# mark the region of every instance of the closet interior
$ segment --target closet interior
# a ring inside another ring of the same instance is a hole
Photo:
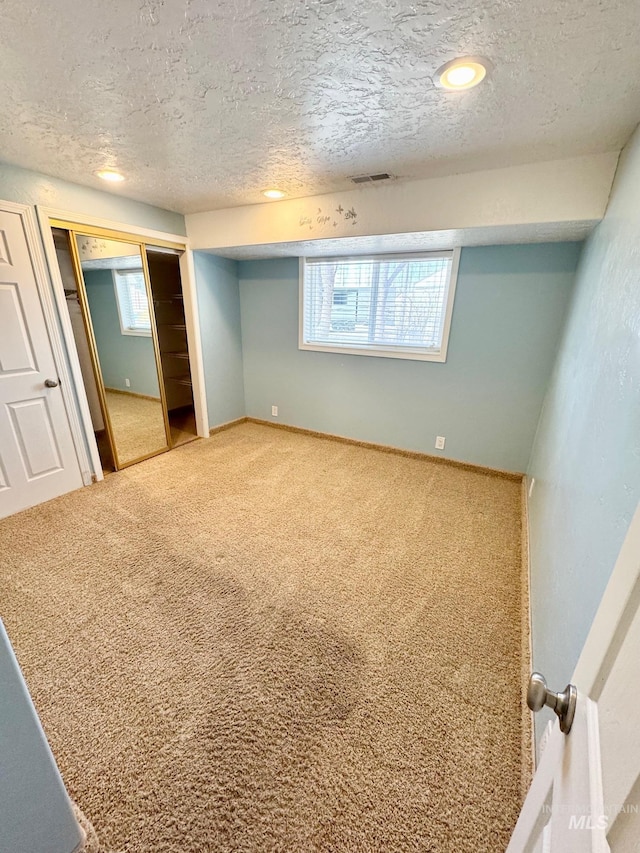
[[[191,439],[196,433],[195,414],[183,295],[178,254],[147,246],[147,256],[164,384],[172,443],[173,447]]]
[[[52,222],[53,237],[93,427],[103,472],[110,473],[195,439],[197,434],[182,283],[180,273],[180,248],[169,245],[150,245],[135,236],[80,227],[65,223]]]

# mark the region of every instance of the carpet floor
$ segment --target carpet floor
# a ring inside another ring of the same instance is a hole
[[[0,522],[0,611],[70,793],[96,828],[102,853],[219,853],[448,851],[459,853],[504,850],[519,809],[521,774],[521,697],[520,484],[495,476],[251,424],[244,424],[129,468],[101,482]]]

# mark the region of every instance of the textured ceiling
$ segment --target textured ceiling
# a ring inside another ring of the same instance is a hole
[[[170,0],[56,0],[55,4],[3,0],[0,33],[0,72],[3,120],[0,126],[0,159],[89,186],[105,187],[92,172],[109,165],[120,169],[128,179],[113,192],[179,211],[193,212],[263,201],[260,191],[273,184],[295,197],[346,189],[351,175],[389,171],[402,180],[620,149],[640,119],[639,1],[635,0],[483,0],[365,0]],[[461,54],[487,55],[495,67],[488,82],[468,93],[446,93],[434,87],[432,76],[441,63]]]

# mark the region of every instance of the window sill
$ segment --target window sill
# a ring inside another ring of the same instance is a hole
[[[121,334],[123,335],[132,336],[151,337],[151,331],[140,330],[126,329],[121,329]]]
[[[306,343],[300,342],[298,348],[301,350],[342,354],[424,361],[446,363],[446,350],[429,351],[406,348],[406,350],[390,349],[382,347],[353,347],[335,346],[312,343]]]

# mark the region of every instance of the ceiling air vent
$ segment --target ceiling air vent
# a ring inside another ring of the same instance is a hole
[[[390,180],[392,176],[387,173],[377,173],[379,174],[355,176],[351,178],[352,183],[356,184],[360,184],[372,182],[377,182],[381,181]]]

